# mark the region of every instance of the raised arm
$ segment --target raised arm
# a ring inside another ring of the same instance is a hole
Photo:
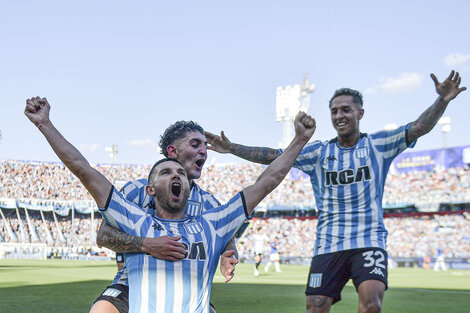
[[[75,147],[66,140],[54,126],[49,119],[50,106],[46,98],[34,97],[26,101],[26,105],[24,113],[45,137],[56,154],[73,174],[79,179],[95,200],[98,206],[102,208],[105,206],[112,187],[112,185],[105,176],[90,166],[88,162]]]
[[[208,149],[221,153],[230,153],[234,155],[252,162],[264,164],[270,164],[274,160],[280,155],[279,151],[275,149],[264,147],[253,147],[232,143],[225,135],[222,130],[220,137],[207,131],[204,133],[209,144]]]
[[[315,130],[316,126],[315,120],[304,112],[299,112],[296,117],[294,122],[295,130],[295,137],[289,145],[280,156],[275,159],[263,172],[258,178],[256,183],[244,189],[243,192],[248,213],[251,214],[255,207],[272,191],[278,186],[288,173],[305,144],[309,141]]]
[[[418,119],[411,124],[407,132],[407,142],[410,143],[432,130],[442,116],[450,101],[454,99],[458,94],[466,89],[466,87],[459,87],[461,80],[458,71],[456,74],[453,70],[449,75],[441,84],[433,73],[430,75],[435,84],[436,89],[438,96],[434,103],[420,115]]]

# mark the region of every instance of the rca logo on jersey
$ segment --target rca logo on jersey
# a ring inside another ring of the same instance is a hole
[[[375,268],[368,274],[372,274],[381,275],[382,277],[386,277],[385,276],[381,269],[377,267],[373,267]]]
[[[370,170],[368,166],[364,166],[357,169],[348,169],[336,172],[337,171],[328,171],[325,173],[326,177],[325,176],[327,186],[332,185],[346,185],[365,180],[366,181],[371,179]]]
[[[191,246],[189,250],[189,244],[185,242],[182,242],[183,246],[185,247],[186,253],[184,257],[185,258],[189,259],[193,259],[206,260],[206,253],[205,248],[203,242],[197,242],[191,243]]]

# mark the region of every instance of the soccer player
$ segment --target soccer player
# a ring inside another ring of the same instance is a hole
[[[438,96],[435,102],[419,116],[417,120],[391,131],[385,130],[370,134],[360,133],[359,122],[364,114],[362,95],[357,91],[345,88],[336,91],[329,103],[332,123],[337,132],[337,137],[328,141],[315,141],[306,145],[293,165],[310,176],[319,215],[316,242],[306,289],[306,302],[307,312],[329,312],[332,304],[341,300],[341,291],[348,280],[352,278],[359,296],[358,312],[381,312],[384,293],[387,288],[387,259],[386,246],[387,232],[383,223],[382,198],[386,176],[390,165],[396,156],[408,147],[413,147],[417,139],[432,130],[444,112],[450,101],[467,88],[460,87],[461,77],[453,71],[441,84],[433,73],[431,74]],[[268,164],[280,156],[284,151],[267,148],[244,146],[230,142],[222,131],[221,137],[205,132],[211,149],[223,153],[230,153],[257,163]]]
[[[253,235],[254,245],[254,253],[255,261],[254,272],[254,276],[259,276],[259,272],[258,268],[262,261],[263,253],[264,255],[265,246],[269,239],[266,234],[263,233],[262,228],[263,227],[258,227],[257,229],[257,233]]]
[[[253,185],[247,187],[237,194],[226,204],[216,208],[210,209],[195,217],[188,217],[185,213],[186,204],[190,191],[189,181],[185,168],[175,159],[164,159],[157,162],[150,172],[146,192],[155,199],[155,215],[145,214],[139,207],[125,199],[104,176],[91,166],[81,154],[58,132],[49,119],[50,106],[45,98],[35,97],[26,101],[25,114],[42,133],[58,156],[74,175],[77,176],[93,197],[107,222],[135,236],[150,237],[166,235],[181,236],[180,241],[185,248],[184,258],[178,261],[160,260],[144,253],[131,254],[126,261],[128,267],[130,299],[129,312],[136,312],[209,312],[209,301],[212,279],[216,269],[218,259],[225,246],[260,201],[276,188],[288,173],[300,151],[312,136],[315,129],[315,120],[300,111],[295,120],[296,135],[289,146],[280,157],[270,164]]]
[[[203,210],[209,209],[220,205],[216,198],[199,187],[193,180],[200,178],[207,155],[206,141],[203,128],[199,125],[191,121],[178,121],[167,128],[161,137],[159,144],[164,156],[179,160],[187,172],[190,181],[191,191],[187,205],[187,215],[194,216],[201,214]],[[119,252],[148,253],[159,259],[175,261],[183,258],[185,251],[183,245],[178,241],[179,237],[164,236],[155,238],[143,238],[125,233],[109,225],[103,221],[98,232],[97,243],[110,249]],[[128,292],[127,269],[125,265],[117,274],[111,285],[107,287],[93,303],[90,313],[128,313]],[[147,178],[129,182],[121,189],[121,193],[130,201],[141,207],[144,212],[154,214],[154,205],[153,198],[146,193],[145,187],[148,183]],[[221,270],[227,283],[233,276],[234,267],[238,260],[238,255],[233,239],[227,246],[225,251],[221,258]],[[217,312],[211,304],[211,313]]]
[[[278,245],[279,241],[277,235],[274,240],[270,242],[270,260],[266,266],[265,267],[265,272],[268,272],[271,265],[274,264],[275,266],[275,271],[278,272],[282,272],[280,268],[280,256],[278,250]]]
[[[438,247],[436,251],[436,258],[433,269],[435,270],[433,271],[439,271],[441,268],[443,271],[447,271],[447,266],[445,262],[444,252],[442,248],[440,247]]]

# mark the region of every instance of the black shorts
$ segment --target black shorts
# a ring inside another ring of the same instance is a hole
[[[108,286],[101,294],[93,303],[93,304],[101,300],[107,301],[111,303],[121,313],[129,313],[129,300],[128,296],[129,290],[128,286],[120,284],[113,284],[115,285]]]
[[[128,296],[129,290],[128,286],[120,284],[113,284],[115,285],[108,286],[101,294],[93,303],[94,305],[98,301],[104,300],[109,302],[121,313],[129,313],[129,303]],[[215,310],[215,306],[210,302],[210,306]]]
[[[376,280],[383,281],[387,290],[388,265],[387,267],[388,257],[387,252],[380,248],[361,248],[313,256],[312,260],[305,293],[308,295],[321,295],[333,298],[333,304],[341,300],[341,292],[348,280],[351,278],[357,290],[358,286],[363,282],[367,280]]]

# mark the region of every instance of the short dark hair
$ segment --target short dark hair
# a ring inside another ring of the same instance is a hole
[[[153,175],[156,167],[160,164],[168,161],[172,161],[177,163],[181,165],[182,167],[182,165],[177,159],[171,158],[165,158],[161,159],[154,164],[151,169],[148,176],[148,184],[150,184],[151,180],[151,178]]]
[[[352,96],[353,98],[353,103],[354,103],[358,104],[361,109],[363,106],[363,98],[362,94],[358,91],[353,89],[347,88],[342,88],[337,90],[336,90],[334,94],[330,100],[329,105],[331,108],[332,101],[337,97],[345,95],[346,96]]]
[[[161,149],[161,153],[166,157],[168,157],[167,146],[174,144],[178,140],[184,138],[188,133],[193,132],[199,132],[204,135],[204,130],[201,126],[196,123],[192,121],[177,121],[177,122],[169,126],[164,132],[159,141],[159,145]]]

